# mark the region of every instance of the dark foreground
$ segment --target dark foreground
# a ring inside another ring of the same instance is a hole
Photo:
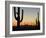
[[[25,25],[24,26],[16,27],[17,26],[12,26],[12,31],[17,31],[28,30],[40,30],[40,25],[36,26],[38,25],[34,26],[29,25],[31,26],[27,25],[29,26]]]

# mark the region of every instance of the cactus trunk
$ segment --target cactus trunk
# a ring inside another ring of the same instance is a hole
[[[18,6],[18,16],[17,25],[19,28],[20,24],[20,8]]]

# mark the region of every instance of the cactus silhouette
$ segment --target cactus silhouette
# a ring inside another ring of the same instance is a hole
[[[22,22],[23,19],[23,9],[22,9],[22,15],[21,18],[20,18],[20,7],[17,7],[18,9],[16,9],[16,7],[14,7],[14,15],[16,20],[17,20],[17,27],[20,27],[20,22]],[[20,20],[20,19],[22,19]],[[17,10],[17,11],[16,11]]]
[[[36,24],[40,25],[39,24],[39,11],[37,14]]]
[[[38,14],[38,27],[40,25],[39,16],[39,11]]]
[[[39,16],[39,11],[37,14],[36,24],[38,27],[36,28],[40,29],[40,25]]]

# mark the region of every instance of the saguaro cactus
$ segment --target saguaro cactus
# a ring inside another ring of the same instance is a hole
[[[39,15],[39,11],[37,14],[36,25],[38,25],[40,27]]]
[[[39,11],[38,14],[38,25],[40,25],[39,16]]]
[[[22,22],[23,19],[23,9],[22,9],[22,15],[20,19],[20,7],[17,7],[18,9],[16,13],[16,7],[14,7],[14,15],[16,20],[17,20],[17,27],[20,27],[20,22]],[[16,15],[17,15],[17,16]],[[21,20],[20,20],[21,19]]]

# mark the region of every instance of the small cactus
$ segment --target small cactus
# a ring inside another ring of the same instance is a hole
[[[23,19],[23,10],[22,8],[22,12],[21,21],[20,18],[20,8],[19,6],[17,11],[19,12],[16,12],[16,7],[14,7],[14,14],[15,18],[17,21],[17,27],[21,26],[20,25],[20,21],[21,23]],[[17,13],[17,17],[16,15]]]
[[[39,16],[39,12],[37,13],[38,17],[36,20],[36,24],[39,26],[40,25]]]

